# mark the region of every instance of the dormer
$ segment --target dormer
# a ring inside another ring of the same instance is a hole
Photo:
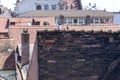
[[[43,25],[49,25],[49,22],[45,21],[44,21]]]
[[[32,25],[40,25],[40,21],[35,21],[35,19],[32,20]]]
[[[10,25],[15,25],[17,23],[15,22],[10,22]]]

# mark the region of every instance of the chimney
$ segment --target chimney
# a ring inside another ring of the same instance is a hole
[[[21,54],[21,60],[22,66],[23,66],[29,63],[29,36],[28,29],[23,29],[23,33],[21,33],[21,38],[22,42],[21,40],[22,45],[21,43],[22,50],[21,52],[22,56]]]

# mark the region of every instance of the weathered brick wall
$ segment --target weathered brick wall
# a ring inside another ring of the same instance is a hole
[[[28,33],[30,34],[30,43],[33,44],[35,43],[37,31],[45,31],[46,29],[53,30],[57,28],[56,26],[45,26],[47,27],[43,26],[10,26],[9,31],[9,37],[14,39],[15,41],[15,46],[18,46],[16,45],[21,44],[21,34],[23,31],[23,29],[28,29]]]
[[[119,32],[114,33],[102,32],[90,32],[78,31],[80,32],[71,31],[67,32],[63,31],[62,32],[58,31],[55,31],[51,32],[39,32],[37,36],[38,36],[38,54],[39,72],[39,80],[102,80],[107,71],[109,66],[111,66],[111,63],[115,60],[120,57],[120,40],[119,42],[120,37]]]
[[[28,33],[30,33],[30,43],[33,44],[34,44],[36,37],[36,28],[31,27],[33,28],[29,27],[21,27],[17,26],[19,27],[16,27],[12,26],[14,27],[11,26],[9,30],[9,34],[11,39],[12,37],[15,41],[15,47],[19,44],[21,44],[21,34],[23,31],[23,29],[28,29]]]
[[[14,38],[15,42],[15,46],[16,46],[21,43],[21,34],[23,31],[23,29],[28,29],[28,33],[30,33],[30,43],[33,44],[34,44],[34,43],[36,39],[36,34],[39,30],[39,33],[41,31],[45,31],[46,30],[51,31],[58,30],[58,26],[56,25],[42,26],[36,26],[30,25],[32,26],[24,25],[11,25],[13,26],[9,26],[9,28],[8,33],[10,38]],[[63,30],[69,31],[73,30],[78,31],[84,30],[85,31],[103,31],[107,32],[110,31],[115,32],[120,31],[120,26],[118,25],[104,26],[71,26],[63,25],[61,30],[65,31]],[[49,20],[48,18],[47,20]]]

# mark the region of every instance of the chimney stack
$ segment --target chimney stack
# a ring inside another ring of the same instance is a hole
[[[21,43],[22,50],[21,53],[22,51],[21,55],[22,53],[21,57],[21,61],[22,65],[23,66],[29,63],[29,36],[28,29],[23,29],[23,33],[21,33],[21,38],[22,42],[21,40],[22,45]]]

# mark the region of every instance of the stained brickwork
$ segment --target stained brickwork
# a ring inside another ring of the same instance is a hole
[[[112,33],[108,32],[101,32],[103,31],[95,32],[91,31],[87,32],[81,31],[76,32],[74,31],[53,31],[51,32],[38,32],[38,36],[37,34],[38,40],[38,55],[39,73],[39,80],[102,80],[105,75],[108,71],[108,67],[110,67],[112,62],[120,57],[120,40],[119,42],[120,37],[119,32]]]

